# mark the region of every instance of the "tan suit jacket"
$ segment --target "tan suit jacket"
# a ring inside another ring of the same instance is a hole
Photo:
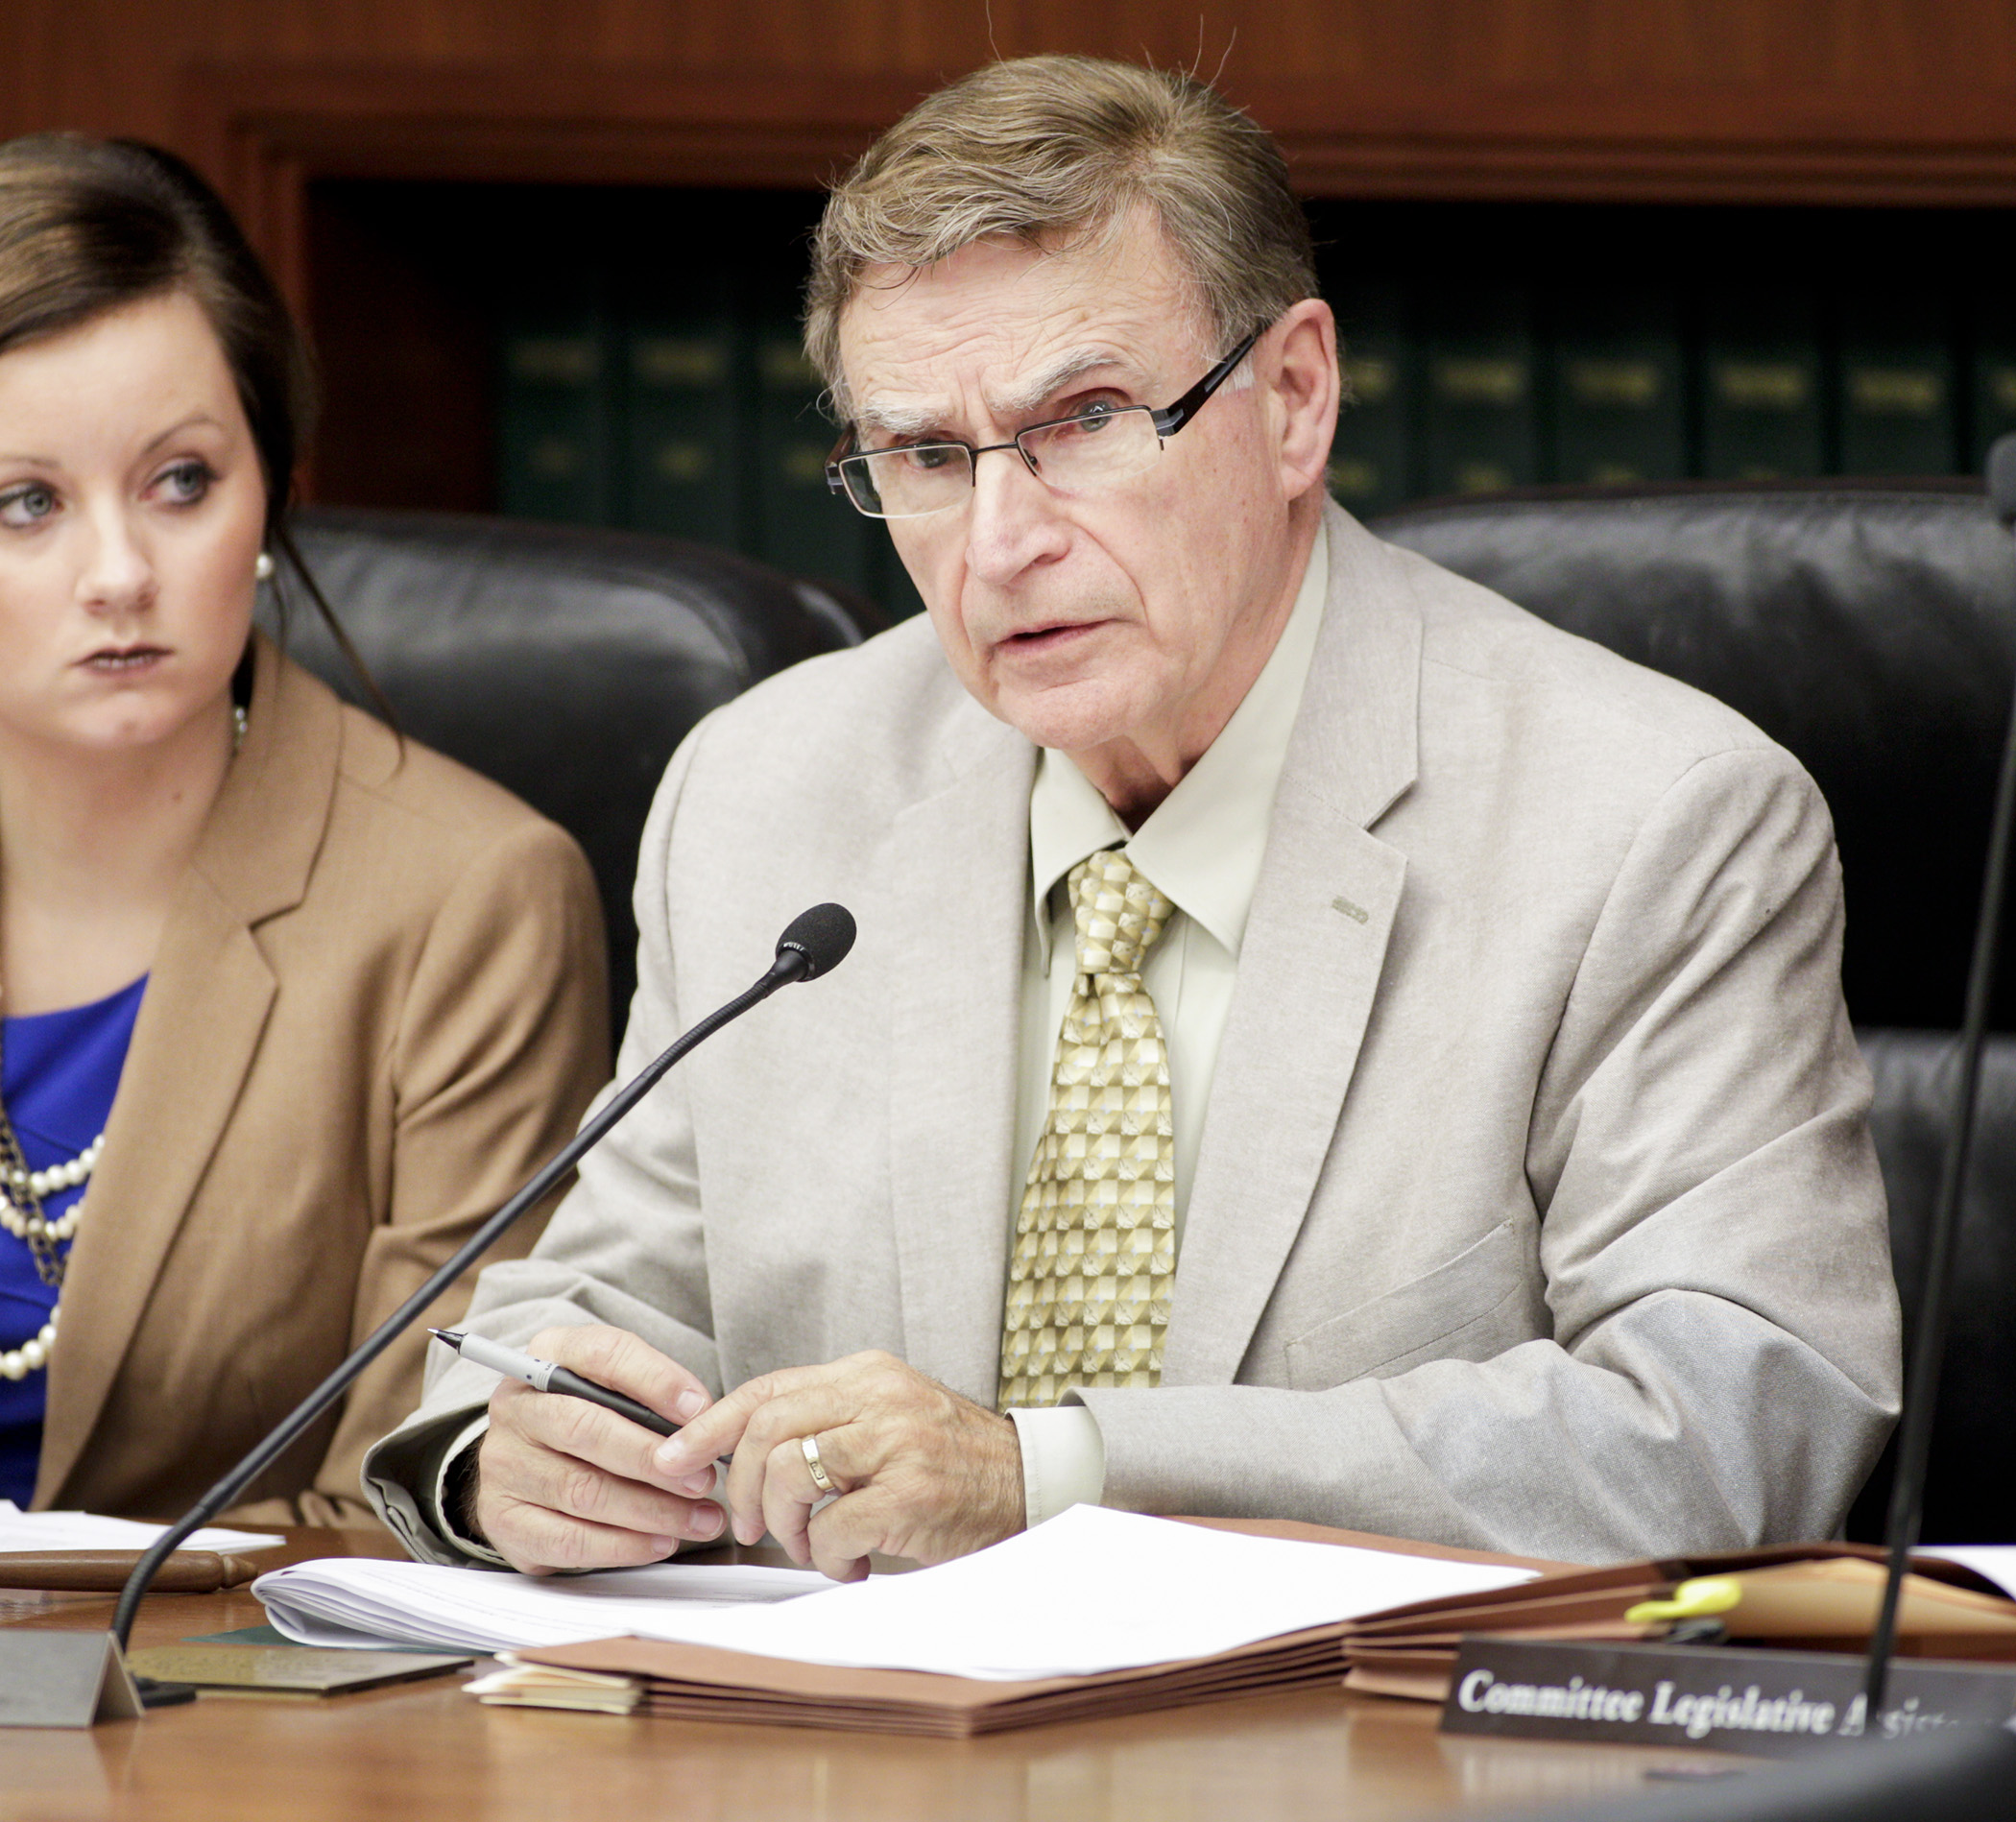
[[[1798,764],[1728,708],[1536,619],[1332,513],[1330,597],[1273,814],[1189,1197],[1160,1390],[1082,1392],[1104,1435],[1107,1503],[1141,1510],[1267,1515],[1573,1560],[1602,1561],[1829,1533],[1873,1461],[1896,1408],[1899,1343],[1881,1183],[1863,1122],[1869,1089],[1839,998],[1840,884],[1825,805]],[[884,1347],[980,1402],[995,1393],[1011,1203],[1026,1161],[1011,1156],[1033,748],[966,696],[921,622],[770,681],[704,723],[674,759],[647,829],[638,886],[641,982],[621,1067],[629,1070],[762,970],[774,932],[804,904],[830,896],[855,910],[861,937],[846,966],[764,1006],[694,1055],[591,1159],[533,1258],[487,1273],[471,1319],[512,1340],[552,1322],[600,1320],[632,1329],[720,1387],[776,1367]],[[488,1377],[459,1363],[367,1466],[367,1485],[416,1552],[450,1558],[412,1497],[430,1446],[488,1391]]]
[[[500,788],[348,707],[261,638],[246,735],[176,900],[147,987],[63,1288],[36,1504],[163,1519],[179,1515],[313,1386],[567,1138],[608,1066],[604,935],[591,875],[572,840]],[[267,1522],[371,1522],[357,1489],[362,1450],[419,1396],[423,1333],[374,1362],[342,1405],[257,1485],[242,1513]],[[437,1323],[460,1310],[460,1293],[437,1305]],[[523,1252],[537,1233],[529,1221],[513,1241]]]

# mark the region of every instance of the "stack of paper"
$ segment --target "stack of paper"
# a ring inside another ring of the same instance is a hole
[[[502,1668],[463,1685],[465,1691],[487,1705],[551,1708],[628,1715],[636,1710],[643,1693],[638,1680],[628,1676],[605,1674],[522,1663],[514,1653],[499,1653]]]
[[[802,1594],[804,1572],[672,1565],[555,1581],[349,1559],[276,1570],[253,1587],[278,1629],[306,1642],[404,1642],[516,1647],[519,1663],[636,1679],[641,1713],[932,1733],[973,1734],[1052,1717],[1165,1706],[1339,1679],[1346,1625],[1356,1617],[1433,1597],[1471,1597],[1531,1579],[1532,1566],[1295,1526],[1220,1528],[1080,1506],[1043,1526],[948,1565],[842,1587],[812,1578],[821,1591],[792,1599],[746,1595],[731,1607],[709,1598],[722,1576],[770,1575],[777,1595]],[[537,1691],[516,1680],[498,1690],[530,1701]]]
[[[12,1500],[0,1499],[0,1553],[84,1550],[143,1550],[167,1531],[168,1526],[72,1511],[22,1512]],[[282,1536],[206,1526],[196,1531],[178,1547],[186,1550],[230,1552],[275,1546],[285,1542]]]

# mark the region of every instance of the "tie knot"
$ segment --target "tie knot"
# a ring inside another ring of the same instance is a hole
[[[1174,911],[1174,905],[1117,850],[1105,850],[1092,855],[1073,868],[1068,879],[1074,908],[1078,972],[1139,974],[1145,957]]]

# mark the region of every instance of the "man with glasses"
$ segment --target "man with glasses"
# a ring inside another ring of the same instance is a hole
[[[887,523],[929,618],[763,684],[701,726],[672,762],[642,848],[639,976],[623,1072],[742,986],[766,934],[816,898],[851,904],[862,933],[848,966],[699,1051],[594,1155],[533,1257],[485,1273],[469,1325],[608,1383],[687,1426],[672,1438],[456,1365],[366,1471],[382,1509],[418,1555],[550,1569],[648,1562],[689,1541],[774,1536],[836,1577],[864,1573],[870,1550],[942,1561],[1088,1498],[1147,1511],[1258,1515],[1595,1562],[1830,1533],[1881,1445],[1897,1399],[1896,1315],[1861,1070],[1839,1001],[1839,883],[1825,809],[1799,767],[1740,718],[1373,538],[1325,499],[1324,468],[1340,391],[1334,331],[1278,151],[1201,84],[1120,65],[1050,57],[992,67],[927,100],[869,153],[829,200],[815,253],[806,337],[847,428],[828,471],[836,495]]]

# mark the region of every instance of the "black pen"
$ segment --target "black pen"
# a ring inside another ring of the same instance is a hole
[[[681,1426],[628,1397],[588,1379],[556,1363],[540,1359],[491,1339],[460,1331],[428,1330],[433,1336],[469,1361],[500,1373],[541,1392],[572,1397],[601,1406],[660,1436],[672,1435]]]

